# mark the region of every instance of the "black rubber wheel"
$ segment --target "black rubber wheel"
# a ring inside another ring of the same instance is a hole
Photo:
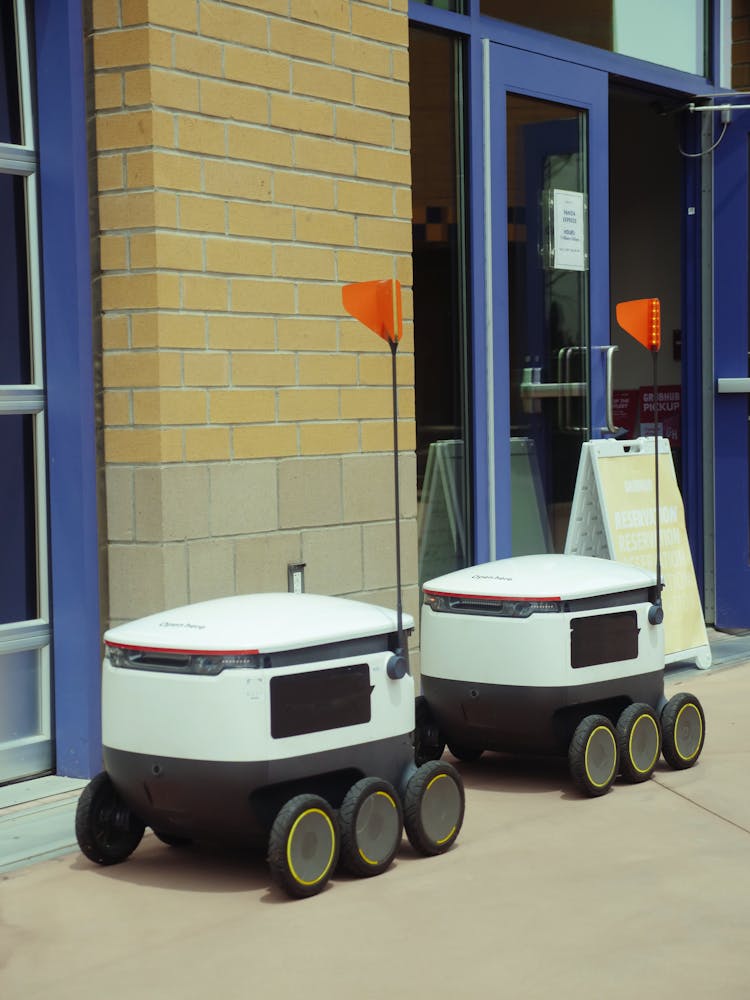
[[[616,729],[620,758],[620,772],[625,779],[632,783],[639,783],[650,778],[658,761],[661,750],[661,726],[655,711],[646,703],[634,703],[627,707],[621,714],[618,720]]]
[[[365,777],[353,785],[347,793],[339,811],[341,834],[341,864],[352,874],[365,877],[379,875],[389,867],[401,843],[403,830],[403,812],[399,798],[393,786],[387,781],[374,777]]]
[[[661,721],[663,738],[662,743],[662,753],[668,764],[675,769],[686,769],[693,766],[699,758],[705,739],[705,716],[701,705],[696,697],[684,691],[671,697],[662,710]]]
[[[465,762],[470,762],[478,760],[482,755],[484,751],[480,748],[472,748],[454,744],[449,742],[447,745],[449,751],[457,760]]]
[[[81,851],[90,860],[101,865],[111,865],[124,861],[138,846],[144,834],[145,826],[120,797],[106,772],[101,772],[85,786],[78,803],[75,820],[75,833]]]
[[[327,801],[319,796],[305,793],[295,796],[284,805],[277,815],[270,833],[268,851],[268,862],[273,879],[292,897],[301,898],[312,896],[323,890],[336,866],[340,849],[340,839],[338,821],[334,811]]]
[[[616,733],[609,719],[601,715],[590,715],[583,719],[576,729],[570,743],[568,756],[570,773],[577,787],[586,794],[592,797],[603,795],[608,791],[614,781],[618,771],[619,754]]]
[[[457,838],[463,822],[465,803],[464,789],[461,777],[454,767],[446,761],[429,761],[417,769],[408,781],[404,797],[404,824],[408,839],[416,851],[428,856],[441,854],[448,850]]]
[[[192,839],[188,837],[166,833],[157,830],[153,830],[154,835],[163,843],[168,846],[178,848],[188,846],[192,844]]]
[[[418,767],[429,761],[435,761],[441,758],[445,748],[445,742],[434,719],[428,703],[425,697],[421,695],[415,699],[414,757]]]

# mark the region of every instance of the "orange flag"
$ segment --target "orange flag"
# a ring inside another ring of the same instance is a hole
[[[348,313],[357,319],[383,339],[392,343],[398,343],[402,336],[402,310],[401,287],[399,280],[387,279],[345,285],[342,290],[342,299],[344,307]]]
[[[661,333],[660,310],[660,300],[656,298],[649,298],[617,303],[616,308],[616,316],[618,324],[635,339],[652,352],[659,352]]]

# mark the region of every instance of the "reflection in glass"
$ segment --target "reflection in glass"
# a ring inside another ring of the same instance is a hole
[[[42,732],[41,690],[41,677],[40,658],[37,650],[29,650],[0,655],[0,745],[38,735]]]
[[[36,510],[33,417],[17,415],[0,416],[0,466],[5,472],[4,484],[0,492],[0,551],[3,555],[0,576],[0,624],[34,619],[38,617],[36,541]]]
[[[0,299],[2,306],[0,317],[0,385],[28,384],[31,380],[31,361],[25,202],[25,182],[23,178],[7,174],[0,174],[0,231],[2,235],[0,242]]]
[[[555,0],[480,0],[481,13],[534,29],[647,61],[700,75],[706,75],[705,44],[706,0],[577,0],[565,3]]]
[[[16,49],[15,17],[11,0],[5,0],[0,7],[0,142],[18,144],[22,141],[21,130],[17,56]]]
[[[412,28],[410,36],[411,87],[415,376],[419,513],[419,583],[468,564],[471,558],[469,465],[467,360],[462,195],[458,180],[462,151],[461,78],[461,50],[457,41],[438,33]]]

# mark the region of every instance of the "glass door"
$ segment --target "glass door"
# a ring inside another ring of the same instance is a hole
[[[605,375],[611,368],[608,303],[607,93],[606,74],[502,46],[490,46],[488,99],[490,103],[490,197],[492,205],[491,345],[494,380],[492,427],[495,437],[497,497],[495,507],[498,555],[564,551],[582,442],[608,431],[606,400],[612,395]]]

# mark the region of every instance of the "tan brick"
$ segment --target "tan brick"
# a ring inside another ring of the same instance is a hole
[[[173,137],[173,128],[171,116],[164,111],[152,110],[134,110],[123,112],[97,116],[96,123],[97,149],[102,150],[152,146],[171,146]]]
[[[285,277],[297,277],[311,279],[333,279],[335,275],[335,260],[333,251],[329,249],[295,246],[280,246],[275,247],[275,271],[278,276]]]
[[[341,395],[341,416],[345,419],[371,419],[388,417],[392,410],[392,392],[388,389],[376,389],[358,388],[353,390],[343,389]]]
[[[290,15],[295,20],[307,21],[337,29],[349,30],[350,25],[350,11],[351,3],[347,0],[317,0],[313,3],[308,0],[291,0]]]
[[[287,390],[280,390],[278,399],[279,419],[285,421],[335,420],[340,416],[339,395],[339,389],[318,389],[296,388]]]
[[[210,420],[212,424],[262,423],[275,421],[275,392],[267,390],[246,390],[233,389],[209,391]]]
[[[149,391],[138,391],[133,394],[133,412],[135,424],[163,425],[205,424],[207,417],[207,393],[199,391],[189,391],[183,388],[169,390]]]
[[[225,316],[211,316],[209,320],[209,346],[213,349],[238,350],[238,349],[273,350],[276,344],[274,319],[268,318]]]
[[[206,342],[205,317],[200,314],[190,314],[186,312],[172,313],[162,311],[157,313],[135,313],[132,317],[132,335],[134,348],[143,348],[156,347],[178,349],[203,348]]]
[[[120,13],[119,6],[119,0],[92,0],[91,9],[92,27],[96,30],[118,27],[120,23],[119,18]]]
[[[352,35],[336,34],[335,39],[334,62],[337,66],[381,77],[391,77],[391,48]]]
[[[287,565],[301,562],[301,540],[298,532],[278,532],[271,535],[242,539],[235,544],[236,576],[238,593],[264,592],[269,593],[286,591],[288,583],[287,574]],[[274,430],[286,430],[286,428],[274,428]]]
[[[102,235],[99,240],[100,254],[100,265],[103,271],[119,270],[123,270],[127,268],[128,255],[128,247],[127,238],[120,236],[110,236]]]
[[[226,353],[195,353],[189,352],[184,355],[183,362],[184,384],[192,386],[224,386],[228,385],[229,365],[229,359]]]
[[[335,316],[343,314],[344,310],[341,300],[341,290],[339,284],[312,284],[300,283],[297,288],[298,306],[298,311],[301,315],[320,316]]]
[[[311,593],[330,594],[334,596],[361,592],[363,581],[361,528],[357,526],[336,526],[302,533],[303,559],[307,565],[306,572],[306,587]],[[336,560],[331,559],[329,553],[336,552]]]
[[[294,163],[296,168],[300,170],[308,170],[331,174],[354,175],[354,145],[336,140],[321,139],[305,136],[297,136],[294,143]]]
[[[304,97],[276,94],[272,94],[270,98],[270,124],[275,127],[307,133],[332,136],[334,132],[334,108],[326,102],[312,100]]]
[[[200,191],[202,187],[202,170],[200,160],[192,156],[150,150],[146,152],[136,152],[127,154],[127,179],[129,188],[154,187],[183,191]]]
[[[229,428],[189,428],[184,431],[185,460],[189,462],[196,462],[226,460],[231,458],[231,432]]]
[[[231,281],[232,312],[238,312],[288,315],[295,313],[294,287],[286,282],[277,282],[247,279],[235,279]]]
[[[300,355],[299,360],[299,385],[304,386],[329,385],[352,385],[357,383],[357,359],[355,355],[334,355],[325,356],[311,355]]]
[[[354,97],[354,91],[352,75],[349,71],[299,62],[293,64],[292,80],[293,93],[323,99],[336,103],[352,104]]]
[[[360,76],[355,79],[355,105],[405,116],[409,115],[409,89],[407,83],[397,81],[391,82],[383,80]]]
[[[209,2],[209,0],[200,0],[200,32],[202,36],[216,38],[235,44],[264,48],[267,40],[266,18],[255,12],[245,11],[221,2]]]
[[[319,243],[323,241],[328,245],[334,245],[353,246],[355,241],[355,231],[354,220],[351,216],[301,209],[296,209],[295,214],[295,235],[298,242]]]
[[[402,184],[407,185],[411,183],[411,172],[409,155],[405,152],[393,152],[377,149],[371,149],[360,146],[357,150],[357,176],[387,181],[394,184]]]
[[[331,352],[336,350],[338,341],[338,331],[336,321],[316,320],[305,317],[292,317],[278,319],[278,350],[295,351],[320,351]]]
[[[361,4],[353,4],[351,12],[352,35],[369,38],[405,48],[408,44],[408,18],[402,13],[396,13]]]
[[[238,81],[267,89],[289,91],[291,78],[291,62],[286,56],[232,47],[225,48],[224,67],[226,79]]]
[[[223,122],[212,122],[190,116],[177,116],[177,147],[182,150],[213,155],[224,155],[226,151],[226,128]]]
[[[327,63],[331,62],[333,46],[333,36],[331,32],[317,27],[309,27],[298,22],[284,19],[273,19],[271,23],[271,47],[273,51],[300,57],[309,60]]]
[[[148,27],[140,27],[132,29],[95,33],[93,37],[93,53],[95,69],[113,68],[142,65],[156,65],[167,66],[171,64],[171,38],[168,32]]]
[[[367,453],[387,451],[393,447],[393,432],[392,421],[366,421],[361,424],[361,441],[362,451]],[[401,452],[416,450],[416,433],[414,421],[409,420],[399,421],[399,448]]]
[[[229,219],[229,232],[238,235],[275,240],[291,240],[294,234],[294,214],[292,208],[281,208],[273,205],[238,203],[230,203],[228,207]]]
[[[186,75],[160,69],[149,68],[130,71],[125,74],[125,99],[127,105],[141,105],[145,104],[188,111],[198,111],[199,95],[198,80]]]
[[[112,350],[121,350],[126,349],[130,346],[129,331],[129,320],[128,316],[120,315],[103,315],[101,319],[102,333],[102,346],[105,351]]]
[[[95,89],[95,106],[97,110],[117,108],[121,107],[123,102],[123,82],[121,73],[98,73],[95,77],[94,85]]]
[[[289,7],[288,0],[234,0],[236,5],[250,8],[254,10],[286,15],[289,13]]]
[[[242,386],[257,385],[266,385],[277,386],[295,384],[297,380],[296,371],[296,356],[292,354],[266,354],[258,352],[237,352],[232,355],[232,381],[234,385]]]
[[[381,280],[393,277],[393,256],[388,254],[376,254],[371,251],[348,251],[338,250],[337,255],[337,276],[340,281],[345,283],[372,280]]]
[[[217,273],[255,275],[271,275],[273,271],[273,247],[269,244],[252,242],[245,240],[229,240],[213,238],[206,240],[206,271]]]
[[[402,49],[392,49],[391,52],[393,68],[392,73],[394,79],[403,81],[408,83],[410,79],[410,74],[409,51]]]
[[[325,177],[301,176],[297,173],[276,171],[273,177],[274,203],[324,209],[330,209],[334,207],[335,195],[335,188],[333,179]]]
[[[224,197],[235,197],[258,201],[267,201],[271,199],[271,185],[272,175],[271,171],[257,167],[238,164],[207,161],[204,166],[204,180],[206,192]]]
[[[223,200],[215,198],[181,195],[179,199],[179,223],[181,229],[222,234],[226,232],[226,205]]]
[[[237,535],[255,532],[275,530],[278,526],[276,471],[276,462],[232,462],[209,465],[211,495],[210,528],[212,535]]]
[[[206,276],[191,275],[181,278],[183,308],[199,310],[227,311],[228,307],[228,294],[229,284],[226,279]]]
[[[177,462],[182,460],[182,433],[178,430],[164,430],[104,429],[104,440],[105,462],[110,463],[146,463]]]
[[[150,352],[104,354],[102,368],[104,387],[122,387],[135,388],[165,386],[180,386],[181,379],[179,355]]]
[[[188,543],[189,602],[194,603],[231,596],[235,593],[234,576],[234,545],[230,539],[202,539]]]
[[[278,468],[278,493],[280,528],[290,528],[340,523],[343,510],[341,491],[341,460],[331,458],[304,459],[299,457],[292,460],[280,462]]]
[[[117,425],[129,425],[131,421],[131,393],[127,391],[104,391],[103,396],[103,416],[105,426],[111,427]]]
[[[233,454],[235,459],[277,458],[290,456],[298,454],[298,433],[295,425],[272,425],[260,428],[254,427],[235,427],[233,431]]]
[[[359,220],[357,227],[357,241],[359,246],[365,248],[382,249],[410,253],[412,248],[412,235],[411,224],[405,220],[401,221],[396,221],[368,218]]]
[[[392,187],[383,184],[379,185],[361,181],[338,180],[337,185],[337,193],[336,206],[339,211],[352,213],[361,215],[388,216],[392,215],[394,195]]]
[[[125,26],[148,23],[195,32],[197,28],[197,5],[196,0],[143,0],[122,0],[122,22]]]
[[[131,541],[135,538],[134,525],[134,501],[133,474],[132,470],[114,467],[105,470],[107,537],[109,542],[114,540]]]
[[[342,482],[343,504],[342,520],[346,523],[389,520],[394,517],[394,483],[392,454],[377,455],[352,455],[342,460]],[[402,513],[404,517],[414,516],[413,503],[410,498],[413,491],[411,484],[416,482],[414,467],[405,456],[399,456],[399,470]],[[392,452],[392,433],[390,446],[383,450]],[[362,423],[362,429],[369,427],[371,423]],[[373,484],[379,484],[381,489],[373,489]]]
[[[108,156],[99,156],[96,163],[98,191],[102,191],[121,189],[124,185],[124,157],[120,154]]]
[[[369,144],[390,147],[393,141],[393,120],[390,115],[368,111],[358,108],[337,107],[335,118],[335,133],[337,138],[352,140]]]
[[[227,83],[210,80],[203,80],[200,87],[201,99],[200,108],[203,114],[240,121],[267,123],[269,115],[269,99],[267,91],[241,84]]]
[[[359,425],[355,423],[340,422],[302,424],[299,429],[300,439],[300,455],[323,455],[346,454],[359,451]]]
[[[391,359],[389,355],[371,356],[364,355],[360,358],[359,371],[361,385],[373,385],[392,384]],[[397,358],[397,384],[402,385],[413,384],[413,355],[399,354]]]
[[[402,118],[394,119],[393,144],[396,149],[411,150],[411,132],[409,119]]]
[[[194,270],[201,271],[203,267],[203,243],[202,238],[173,233],[151,232],[130,236],[130,260],[132,268],[151,268],[172,269],[184,271]]]
[[[399,218],[412,219],[413,215],[412,197],[410,188],[399,188],[394,191],[394,196],[395,210],[394,215]]]
[[[290,166],[292,162],[292,136],[283,132],[275,132],[266,128],[229,124],[228,129],[228,155],[233,158],[242,159],[248,162],[267,163],[282,166]]]
[[[223,73],[223,46],[219,42],[177,34],[173,38],[174,52],[173,64],[175,69],[198,73],[202,76],[210,76],[221,77]]]
[[[160,192],[129,193],[120,194],[109,194],[99,197],[99,222],[102,230],[132,229],[157,226],[174,227],[177,220],[177,198],[172,194]]]
[[[180,305],[179,296],[179,278],[175,275],[170,275],[158,273],[141,273],[133,275],[104,275],[101,282],[102,309],[107,310],[127,309],[176,308]]]

